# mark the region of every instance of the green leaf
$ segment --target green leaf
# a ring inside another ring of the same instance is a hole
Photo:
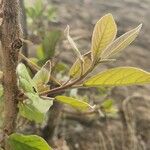
[[[85,81],[84,81],[83,85],[86,86],[115,86],[132,85],[137,85],[141,84],[150,83],[150,73],[140,69],[132,67],[116,67],[118,68],[109,69],[98,74],[90,78]]]
[[[23,78],[27,80],[28,82],[32,82],[32,80],[28,72],[26,67],[23,63],[19,63],[17,67],[17,72],[18,76]]]
[[[56,47],[58,42],[60,39],[61,35],[61,31],[57,30],[53,30],[55,31],[48,32],[45,36],[43,41],[42,42],[42,47],[45,55],[45,59],[46,61],[54,56]]]
[[[37,85],[38,88],[38,86],[47,84],[49,82],[51,71],[51,62],[49,61],[44,64],[46,65],[42,65],[44,66],[37,72],[33,78],[33,82]]]
[[[0,99],[3,95],[4,90],[2,84],[0,84]]]
[[[38,59],[43,60],[45,58],[45,54],[42,44],[41,44],[37,46],[36,53]]]
[[[19,63],[21,64],[18,64],[17,69],[17,73],[19,80],[19,84],[22,89],[26,92],[30,92],[34,93],[38,90],[37,89],[28,72],[26,67],[23,63]]]
[[[36,135],[25,135],[17,133],[13,133],[15,134],[11,134],[8,138],[8,142],[10,146],[11,150],[52,150],[52,149],[47,143],[44,139]]]
[[[111,108],[113,105],[113,101],[110,99],[106,100],[101,104],[101,106],[102,108],[107,109]]]
[[[110,14],[108,14],[104,16],[96,23],[93,33],[92,40],[92,44],[91,48],[92,52],[92,56],[93,60],[98,59],[99,59],[101,54],[106,47],[115,39],[117,31],[117,28],[114,20],[112,15]]]
[[[70,30],[70,29],[69,25],[68,25],[65,30],[65,33],[68,40],[74,51],[77,55],[79,59],[83,62],[84,62],[84,60],[80,52],[75,43],[71,37],[69,32]]]
[[[67,104],[75,108],[83,110],[93,109],[93,107],[89,105],[89,104],[83,101],[75,99],[75,98],[64,96],[56,96],[55,98],[56,100],[65,104]]]
[[[53,103],[52,99],[48,98],[48,96],[45,100],[45,98],[41,98],[36,94],[30,93],[26,93],[26,94],[28,98],[29,99],[27,99],[23,102],[19,102],[18,108],[19,106],[19,111],[20,115],[32,121],[34,121],[38,123],[42,123],[44,120],[47,112],[52,105]]]
[[[118,113],[118,110],[114,105],[112,100],[111,99],[107,99],[109,100],[105,100],[101,105],[101,109],[103,113],[104,111],[105,115],[109,116],[113,116],[116,115],[117,111]]]
[[[126,33],[120,37],[118,38],[106,48],[107,49],[103,51],[101,55],[101,58],[104,59],[111,57],[112,57],[117,54],[117,53],[121,51],[128,46],[131,42],[135,40],[135,39],[139,33],[140,30],[142,26],[142,24],[140,25],[136,28]]]
[[[83,56],[84,62],[80,62],[82,61],[79,59],[76,60],[76,61],[71,68],[69,72],[70,77],[75,78],[77,78],[86,73],[90,68],[92,64],[91,56],[91,52],[89,52],[84,55]],[[83,69],[82,67],[83,64]]]

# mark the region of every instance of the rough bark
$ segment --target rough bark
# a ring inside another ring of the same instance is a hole
[[[17,82],[16,69],[18,62],[18,52],[22,45],[22,42],[19,37],[20,27],[19,28],[18,15],[19,11],[18,6],[18,0],[4,0],[3,3],[3,20],[1,30],[2,34],[1,32],[2,56],[2,61],[4,77],[3,76],[4,94],[5,105],[4,106],[5,110],[4,129],[4,135],[8,135],[14,132],[15,130],[16,125],[17,109],[17,105],[18,89]],[[8,149],[6,146],[5,149]]]

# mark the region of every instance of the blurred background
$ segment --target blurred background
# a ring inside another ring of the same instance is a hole
[[[150,0],[70,0],[24,0],[24,6],[22,0],[20,0],[22,6],[20,16],[24,39],[27,40],[27,45],[24,45],[23,51],[26,56],[39,65],[41,65],[49,59],[53,59],[57,64],[53,73],[57,79],[64,81],[68,79],[67,73],[72,64],[76,60],[76,56],[67,41],[63,35],[63,32],[68,24],[70,27],[70,33],[82,54],[90,50],[91,38],[94,25],[102,16],[108,13],[112,13],[117,23],[118,29],[118,36],[136,27],[141,23],[143,24],[142,30],[136,40],[118,56],[117,61],[101,65],[93,72],[99,72],[107,68],[111,68],[117,66],[129,66],[138,67],[150,72],[150,66],[149,62],[150,54],[150,16]],[[72,90],[67,94],[77,97],[83,97],[88,100],[90,104],[102,103],[105,99],[111,99],[118,111],[115,115],[108,114],[106,113],[103,117],[99,115],[82,115],[67,108],[64,111],[64,106],[58,107],[55,107],[61,110],[59,117],[57,116],[57,122],[53,127],[53,131],[50,142],[56,150],[62,150],[150,150],[150,144],[150,86],[147,85],[143,86],[122,87],[112,88],[99,88],[91,90]],[[49,125],[46,125],[47,132],[52,129]],[[52,117],[47,124],[51,124]]]

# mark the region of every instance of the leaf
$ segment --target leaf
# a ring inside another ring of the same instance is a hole
[[[50,100],[47,96],[47,99],[40,98],[37,94],[30,93],[26,93],[26,94],[28,98],[29,99],[27,99],[23,102],[19,102],[18,108],[19,106],[19,111],[20,115],[32,121],[34,121],[38,123],[42,123],[44,121],[45,117],[46,114],[49,109],[52,105],[53,103],[52,99]]]
[[[118,110],[114,105],[112,100],[111,99],[107,99],[109,100],[105,100],[101,105],[101,109],[103,113],[104,111],[105,115],[109,116],[113,116],[116,115],[117,111],[118,113]]]
[[[106,100],[101,104],[101,106],[102,108],[107,109],[111,108],[113,105],[113,101],[110,99]]]
[[[28,82],[32,82],[32,80],[28,72],[26,67],[23,63],[19,63],[17,67],[17,72],[18,76],[23,78],[27,80]]]
[[[36,50],[36,54],[38,59],[43,60],[45,57],[45,53],[42,45],[38,45]]]
[[[70,28],[68,24],[65,30],[65,33],[68,40],[73,49],[77,55],[79,59],[83,62],[84,62],[84,60],[80,52],[75,43],[71,37],[69,33]]]
[[[89,52],[84,55],[83,56],[84,61],[83,64],[83,71],[82,68],[82,61],[81,63],[80,59],[77,59],[76,61],[71,68],[69,72],[70,77],[77,78],[86,73],[90,68],[92,64],[91,56],[91,52]]]
[[[83,101],[75,99],[75,98],[64,96],[56,96],[55,98],[56,100],[65,104],[67,104],[75,108],[83,110],[93,109],[93,107],[89,105],[89,104]]]
[[[83,85],[86,86],[115,86],[132,85],[137,85],[141,84],[150,83],[150,73],[145,71],[144,70],[132,67],[116,67],[118,68],[109,69],[98,74],[85,81],[84,81]]]
[[[2,84],[0,84],[0,99],[3,95],[4,90]]]
[[[117,28],[114,20],[112,15],[110,14],[106,14],[108,15],[103,16],[96,24],[94,28],[92,39],[92,44],[91,48],[92,52],[92,58],[93,60],[97,59],[96,60],[100,58],[101,54],[106,47],[115,39],[117,31]]]
[[[17,69],[17,73],[19,80],[19,84],[22,89],[26,92],[30,92],[34,93],[38,90],[37,89],[28,72],[26,67],[23,63],[19,63],[21,64],[18,64]]]
[[[103,51],[101,55],[102,60],[103,59],[111,57],[115,55],[119,52],[121,51],[128,46],[131,42],[135,40],[135,39],[139,33],[140,30],[142,26],[142,24],[140,25],[136,28],[126,33],[120,37],[118,38],[106,48],[107,49]]]
[[[8,138],[8,142],[11,148],[11,150],[52,150],[52,149],[47,143],[44,139],[36,135],[25,135],[17,133],[15,133],[11,134]]]
[[[44,64],[46,65],[42,65],[44,66],[37,72],[33,78],[33,82],[38,86],[45,85],[49,82],[51,71],[51,63],[52,62],[48,61]]]
[[[60,39],[61,35],[61,31],[57,30],[53,30],[55,31],[48,32],[45,36],[43,41],[42,42],[42,47],[45,55],[45,59],[43,60],[47,60],[46,61],[54,56],[56,47],[58,42]]]

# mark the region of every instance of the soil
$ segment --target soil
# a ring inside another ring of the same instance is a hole
[[[119,115],[115,118],[95,118],[84,116],[69,116],[63,115],[57,130],[56,135],[58,137],[56,144],[56,150],[71,150],[150,150],[150,99],[149,97],[150,93],[150,85],[145,85],[143,86],[121,87],[114,88],[109,92],[109,97],[113,98],[120,109]],[[71,28],[71,35],[75,38],[79,48],[83,54],[90,49],[91,34],[96,21],[106,13],[112,13],[118,25],[118,36],[142,23],[144,23],[140,34],[134,43],[123,51],[115,62],[102,65],[95,70],[96,73],[107,68],[111,68],[117,66],[129,66],[138,67],[150,71],[150,66],[149,61],[150,55],[150,51],[149,47],[150,43],[150,25],[149,27],[150,19],[150,0],[81,0],[50,0],[48,1],[58,9],[58,22],[51,24],[65,30],[66,25],[69,24]],[[61,57],[66,63],[72,64],[75,59],[75,56],[68,45],[64,44],[63,47],[64,53],[62,53]],[[97,102],[99,98],[95,98]]]

